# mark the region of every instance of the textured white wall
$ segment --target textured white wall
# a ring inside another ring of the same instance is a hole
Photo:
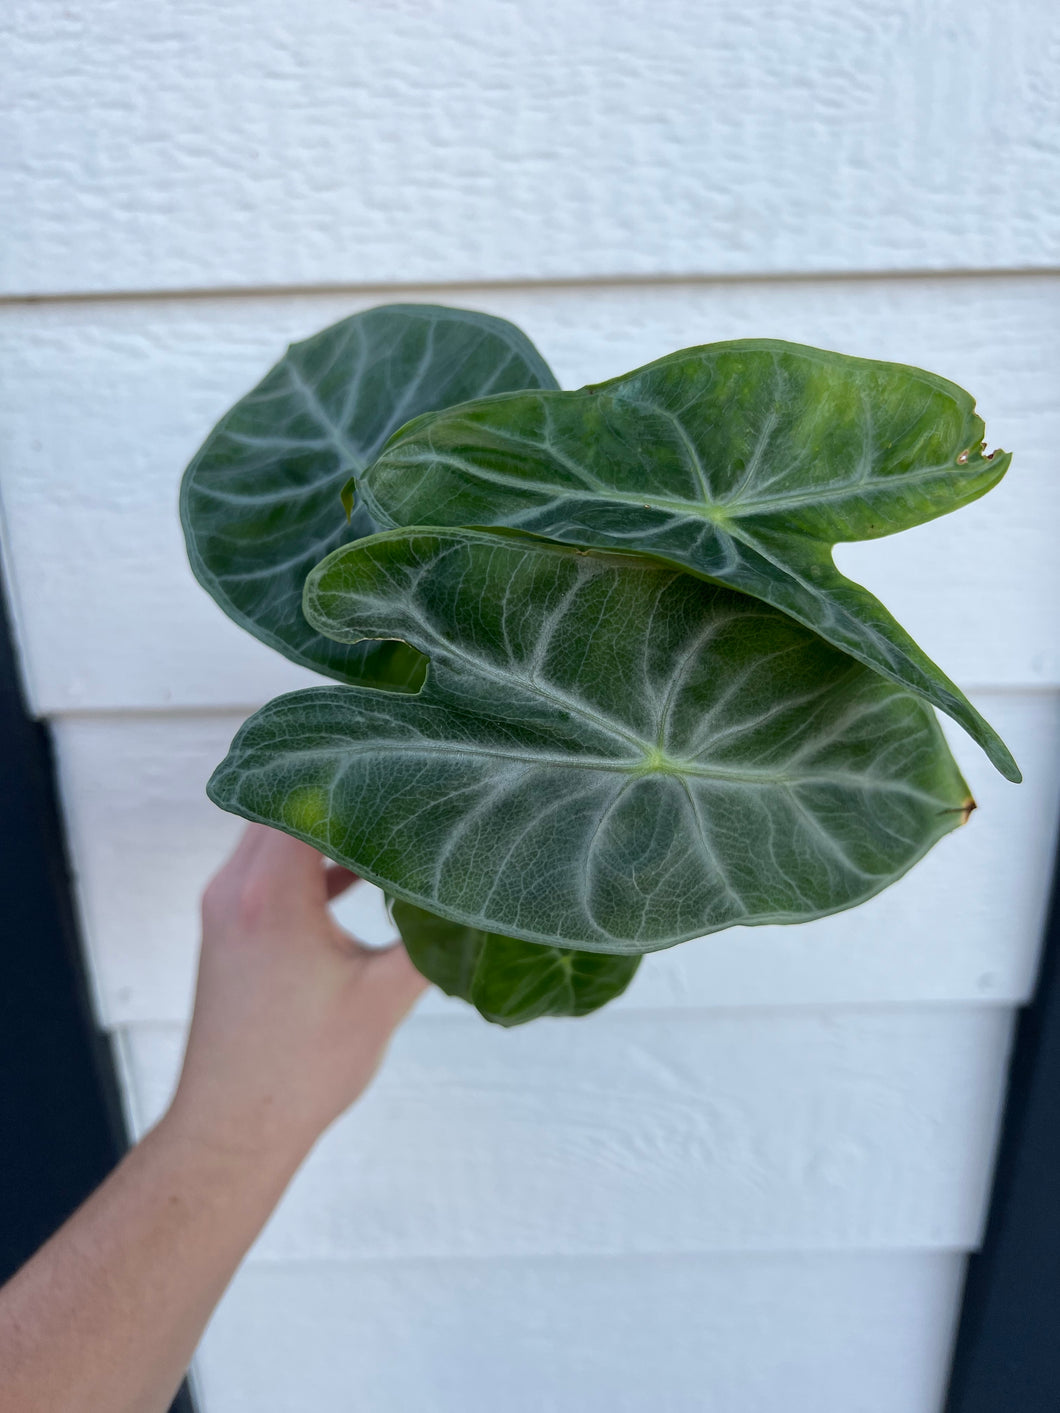
[[[7,0],[10,202],[33,213],[9,243],[1,287],[14,292],[569,278],[629,275],[1052,267],[1060,254],[1060,153],[1056,144],[1058,19],[1048,0],[858,0],[462,0],[327,0],[293,6],[285,0],[100,0],[80,8],[49,0]]]
[[[334,1262],[282,1266],[258,1264],[244,1272],[222,1305],[197,1370],[208,1410],[241,1413],[397,1409],[404,1413],[655,1413],[915,1413],[940,1407],[945,1374],[937,1346],[948,1339],[962,1272],[956,1256],[872,1252],[810,1258],[790,1254],[549,1260]]]
[[[859,910],[803,928],[739,929],[647,959],[630,993],[599,1017],[502,1034],[437,994],[424,1000],[369,1097],[324,1139],[240,1273],[208,1335],[197,1367],[206,1413],[456,1413],[655,1413],[938,1413],[965,1254],[981,1233],[1013,1010],[1031,992],[1060,795],[1060,569],[1054,552],[1060,435],[1060,111],[1054,83],[1060,27],[1050,4],[691,0],[319,1],[293,9],[277,0],[96,1],[12,0],[0,19],[6,63],[0,182],[7,219],[0,266],[0,522],[31,702],[53,724],[98,1012],[115,1035],[132,1123],[149,1124],[172,1086],[190,999],[198,891],[238,829],[202,796],[203,782],[243,715],[274,693],[310,679],[233,627],[191,581],[175,514],[179,472],[211,424],[297,336],[394,296],[467,305],[516,319],[570,386],[612,375],[684,344],[765,334],[929,366],[977,393],[991,440],[1017,453],[1004,485],[977,506],[897,538],[839,550],[842,564],[881,595],[1003,731],[1028,778],[1011,788],[959,733],[951,737],[981,809],[895,889]],[[370,889],[342,905],[348,924],[380,942],[389,928]]]

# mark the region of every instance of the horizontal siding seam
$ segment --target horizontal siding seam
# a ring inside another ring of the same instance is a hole
[[[924,999],[838,1002],[803,1000],[762,1005],[735,1003],[684,1005],[625,1003],[621,1008],[599,1013],[586,1023],[598,1029],[623,1026],[627,1019],[658,1018],[673,1026],[713,1018],[744,1021],[755,1019],[787,1019],[793,1016],[819,1015],[853,1017],[915,1013],[919,1016],[932,1015],[948,1020],[956,1011],[994,1017],[1003,1012],[1012,1019],[1025,1003],[1006,998],[980,1001],[960,997],[951,999]],[[418,1014],[414,1011],[402,1023],[402,1028],[483,1026],[488,1024],[468,1008],[458,1014]],[[190,1017],[186,1020],[126,1020],[100,1022],[110,1035],[121,1031],[185,1032],[190,1024]],[[536,1024],[567,1025],[567,1020],[551,1019]],[[709,941],[709,937],[692,940],[679,946],[694,946],[697,941]],[[647,965],[656,953],[648,953],[643,955]]]
[[[504,1252],[496,1251],[481,1255],[437,1254],[381,1256],[296,1256],[258,1255],[252,1249],[240,1270],[264,1271],[348,1268],[386,1271],[398,1268],[415,1269],[424,1265],[478,1267],[502,1265],[551,1265],[684,1264],[770,1262],[778,1257],[821,1258],[830,1261],[877,1259],[896,1262],[905,1259],[966,1259],[971,1248],[947,1246],[834,1246],[806,1246],[722,1247],[714,1249],[628,1250],[610,1252],[588,1251],[584,1253],[567,1251]]]
[[[594,289],[751,284],[853,283],[908,280],[1047,279],[1060,275],[1060,266],[1045,264],[1038,266],[966,267],[961,266],[868,268],[863,270],[815,269],[800,270],[587,275],[472,280],[464,277],[403,282],[314,282],[268,285],[166,286],[120,290],[27,291],[23,293],[0,292],[0,308],[71,304],[104,304],[167,301],[196,301],[326,295],[361,295],[374,292],[412,295],[425,290],[456,292],[565,289]]]

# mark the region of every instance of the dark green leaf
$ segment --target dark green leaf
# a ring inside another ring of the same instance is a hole
[[[427,681],[417,697],[354,687],[319,687],[277,698],[244,724],[208,789],[221,807],[294,833],[396,896],[468,926],[536,942],[595,951],[638,953],[734,924],[802,921],[851,906],[888,886],[965,816],[972,803],[930,709],[770,606],[640,557],[593,554],[520,536],[409,529],[377,535],[333,553],[306,581],[306,613],[317,629],[351,644],[371,635],[404,639],[430,657]]]
[[[486,932],[440,918],[407,902],[394,901],[392,915],[414,964],[421,973],[448,994],[469,1001],[488,1020],[508,1027],[546,1016],[583,1016],[603,1006],[626,990],[640,962],[640,956],[616,956],[551,947]]]
[[[983,424],[969,395],[948,381],[912,367],[864,360],[770,340],[744,340],[681,351],[615,380],[575,392],[525,392],[421,417],[398,432],[358,483],[373,516],[382,525],[511,526],[561,542],[644,552],[771,603],[884,676],[915,691],[962,723],[1008,779],[1019,780],[1019,770],[995,731],[871,594],[839,573],[831,559],[834,543],[879,537],[932,519],[980,497],[1003,476],[1010,457],[982,454]]]
[[[305,574],[330,551],[377,528],[344,484],[376,455],[389,436],[410,417],[493,392],[557,385],[547,366],[523,334],[506,321],[474,312],[430,306],[390,305],[357,314],[288,349],[280,363],[220,421],[186,471],[181,491],[181,513],[190,561],[197,578],[230,617],[292,660],[334,678],[416,690],[424,678],[422,658],[394,642],[346,646],[322,637],[307,624],[301,611]]]

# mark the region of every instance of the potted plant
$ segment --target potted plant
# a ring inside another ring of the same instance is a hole
[[[803,922],[856,905],[892,884],[975,807],[933,713],[936,706],[962,724],[1010,781],[1020,773],[997,733],[872,595],[837,571],[833,545],[892,533],[954,510],[986,493],[1008,469],[1008,453],[988,454],[970,395],[926,371],[764,339],[686,348],[612,381],[565,393],[522,332],[497,317],[431,306],[391,305],[353,316],[296,345],[215,427],[183,476],[181,512],[193,572],[231,618],[278,651],[333,681],[276,698],[245,722],[207,788],[221,808],[293,833],[385,890],[411,959],[429,979],[500,1024],[593,1011],[626,988],[643,954],[729,926]]]

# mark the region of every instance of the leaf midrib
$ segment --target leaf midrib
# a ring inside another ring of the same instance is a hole
[[[348,432],[339,426],[329,414],[314,389],[305,378],[292,360],[288,366],[289,375],[295,388],[303,397],[310,413],[324,427],[333,446],[339,453],[349,457],[352,464],[346,468],[347,472],[357,472],[362,470],[364,465],[364,453],[351,442]]]
[[[620,491],[599,482],[583,491],[510,475],[492,468],[484,468],[455,455],[423,452],[399,457],[403,466],[426,464],[447,466],[478,478],[513,487],[541,492],[553,500],[576,498],[598,492],[600,497],[645,509],[658,509],[708,520],[728,529],[727,522],[774,511],[843,500],[867,492],[884,491],[897,486],[916,485],[927,479],[953,470],[949,463],[935,464],[910,472],[888,475],[877,480],[866,478],[817,490],[770,497],[748,502],[732,501],[701,502],[689,499],[653,496],[647,500],[640,494]],[[521,442],[527,449],[545,457],[553,455],[550,449],[528,442]]]
[[[679,760],[672,762],[681,769],[645,770],[642,761],[608,761],[596,758],[525,752],[496,748],[439,743],[411,742],[407,738],[387,739],[375,738],[365,745],[341,743],[331,746],[301,747],[290,753],[298,760],[317,757],[329,759],[378,754],[389,749],[403,755],[483,758],[498,759],[522,765],[593,770],[604,773],[646,778],[650,775],[669,776],[679,781],[687,776],[753,786],[796,788],[811,785],[840,785],[898,793],[933,804],[941,804],[939,797],[899,781],[893,781],[847,771],[820,771],[794,775],[698,765]]]
[[[806,777],[776,775],[703,767],[680,757],[667,757],[667,766],[652,769],[645,762],[658,756],[661,740],[649,741],[604,716],[595,713],[582,702],[559,691],[546,688],[535,678],[498,668],[484,659],[457,647],[431,624],[406,600],[407,622],[393,626],[393,631],[409,636],[404,640],[430,657],[429,645],[439,657],[449,657],[465,664],[473,671],[507,688],[516,686],[554,707],[577,716],[606,736],[623,741],[641,753],[639,759],[610,763],[595,757],[557,757],[551,760],[538,757],[540,763],[560,765],[566,760],[582,769],[594,769],[622,773],[623,766],[630,775],[667,774],[729,780],[735,782],[786,785],[801,783]],[[663,733],[687,676],[690,662],[725,623],[711,620],[711,631],[700,635],[692,653],[684,658],[670,683],[656,733]],[[511,752],[494,752],[504,759],[528,759]],[[867,783],[862,777],[848,776],[845,781],[856,780],[861,784]],[[458,710],[466,710],[458,700],[450,704]],[[843,777],[836,777],[837,783],[843,783]]]

